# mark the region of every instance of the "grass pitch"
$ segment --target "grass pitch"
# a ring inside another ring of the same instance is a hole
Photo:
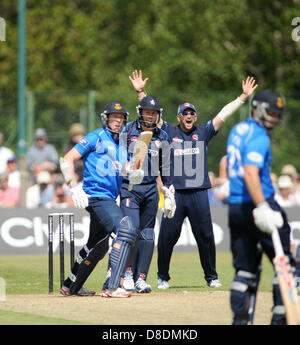
[[[231,324],[231,313],[229,303],[229,287],[234,275],[231,252],[217,252],[217,270],[223,286],[217,289],[207,287],[197,252],[174,252],[172,256],[170,274],[170,289],[161,291],[156,288],[157,256],[155,252],[154,254],[147,281],[151,284],[153,290],[151,294],[134,294],[130,299],[120,300],[95,297],[64,297],[59,295],[59,255],[54,255],[54,295],[48,295],[48,255],[16,256],[0,256],[0,277],[4,278],[6,283],[6,302],[0,302],[0,325],[38,325],[45,325],[126,324]],[[260,315],[258,320],[259,324],[268,324],[270,316],[270,307],[273,272],[272,266],[264,256],[262,276],[259,291],[262,297],[258,298],[258,308],[266,309],[266,316]],[[99,293],[106,276],[107,257],[100,262],[92,273],[85,285],[89,289],[94,290]],[[65,274],[69,274],[69,258],[66,254],[65,261]],[[112,310],[117,310],[117,315],[113,315]],[[103,311],[100,317],[99,308]],[[268,306],[263,305],[267,300]],[[128,314],[127,310],[133,310]],[[108,312],[104,313],[107,307]]]

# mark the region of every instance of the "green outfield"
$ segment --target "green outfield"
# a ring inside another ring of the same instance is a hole
[[[59,260],[57,255],[54,256],[55,271],[54,280],[54,296],[48,296],[48,266],[47,255],[17,256],[0,256],[0,277],[4,278],[6,283],[6,302],[0,302],[0,324],[82,324],[95,323],[91,317],[90,320],[74,320],[54,314],[48,314],[37,310],[32,313],[28,304],[25,310],[21,308],[22,301],[31,301],[33,310],[37,298],[43,298],[54,305],[61,302],[75,302],[86,308],[85,303],[95,301],[104,307],[108,307],[111,302],[105,299],[90,297],[85,298],[73,297],[63,297],[58,294],[59,288]],[[228,303],[229,299],[229,287],[234,274],[231,253],[225,252],[217,252],[217,268],[223,287],[216,289],[207,288],[197,252],[175,252],[172,257],[170,274],[172,278],[170,282],[170,290],[159,291],[156,287],[157,256],[155,252],[147,281],[152,285],[153,293],[133,296],[130,300],[138,303],[143,300],[143,306],[147,301],[151,301],[153,309],[153,300],[163,301],[164,296],[168,298],[167,304],[172,309],[172,299],[184,298],[183,304],[188,306],[187,302],[197,298],[208,296],[215,298],[220,298],[220,303],[224,302],[226,306],[228,315],[230,314]],[[99,292],[106,277],[107,257],[95,268],[85,285],[89,289]],[[263,272],[259,292],[270,294],[273,274],[272,266],[264,256],[263,261]],[[69,271],[69,257],[65,256],[65,263],[66,276]],[[15,301],[17,306],[10,308],[10,302]],[[214,321],[218,323],[228,323],[229,319],[225,321]],[[143,307],[135,305],[137,312]],[[174,319],[174,323],[181,322],[180,319]],[[109,323],[109,319],[99,323]],[[123,323],[124,319],[116,323]],[[139,323],[139,317],[135,321]],[[182,310],[183,315],[186,310]],[[190,316],[192,312],[187,312]],[[120,302],[124,304],[125,300]],[[170,319],[165,321],[171,322]]]

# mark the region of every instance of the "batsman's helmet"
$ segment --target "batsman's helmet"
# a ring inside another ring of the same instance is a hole
[[[260,124],[264,126],[266,129],[270,130],[274,128],[274,124],[272,127],[267,123],[270,117],[267,113],[268,111],[276,113],[281,116],[284,110],[285,101],[283,97],[276,91],[271,89],[264,89],[256,93],[251,102],[251,107],[258,110],[255,115]]]
[[[142,110],[144,109],[157,111],[158,113],[157,122],[156,120],[155,126],[158,124],[161,118],[163,110],[163,108],[161,108],[159,100],[155,97],[151,96],[146,96],[141,100],[139,105],[136,107],[137,111],[137,113],[138,121],[142,123],[147,127],[149,127],[148,125],[143,118],[142,114]]]
[[[112,131],[110,127],[108,125],[108,115],[113,114],[120,113],[124,115],[124,119],[123,123],[124,127],[127,123],[129,114],[126,109],[123,103],[117,101],[113,101],[105,105],[104,109],[100,116],[103,124],[105,126],[111,131]]]

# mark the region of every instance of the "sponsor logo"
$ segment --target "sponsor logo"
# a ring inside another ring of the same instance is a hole
[[[251,161],[258,163],[259,163],[263,161],[263,157],[260,153],[256,152],[250,152],[247,154],[247,158]]]
[[[135,136],[131,138],[132,143],[133,142],[137,142],[138,138],[138,137]]]
[[[177,137],[174,137],[172,140],[176,142],[180,143],[184,142],[182,141],[184,140]]]
[[[244,123],[243,123],[239,125],[238,125],[236,129],[236,130],[239,135],[243,135],[248,131],[249,127],[249,125]]]
[[[174,151],[174,155],[177,156],[186,155],[190,155],[199,154],[200,153],[200,149],[198,148],[188,148],[186,149],[175,149]]]
[[[161,143],[160,140],[155,140],[155,145],[158,147],[160,147]]]

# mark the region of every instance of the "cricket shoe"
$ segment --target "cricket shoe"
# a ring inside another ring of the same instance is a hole
[[[73,295],[82,296],[94,296],[96,292],[94,291],[90,291],[84,287],[80,287],[82,288],[75,294]],[[65,296],[69,296],[71,295],[70,290],[71,289],[63,285],[60,290],[60,293]]]
[[[133,291],[135,287],[133,276],[133,272],[132,272],[131,268],[127,268],[125,274],[123,281],[123,288],[128,291]]]
[[[160,278],[158,278],[157,287],[159,289],[169,289],[169,286],[168,281],[164,280],[163,280]]]
[[[150,285],[146,283],[145,277],[146,276],[142,274],[135,283],[135,289],[137,293],[149,293],[153,290],[152,289]]]
[[[119,287],[118,288],[113,290],[111,289],[102,290],[100,294],[101,297],[108,298],[126,298],[131,297],[131,294],[124,289]]]
[[[213,279],[213,280],[207,282],[207,284],[208,286],[213,288],[216,287],[222,287],[222,286],[221,282],[217,279]]]

